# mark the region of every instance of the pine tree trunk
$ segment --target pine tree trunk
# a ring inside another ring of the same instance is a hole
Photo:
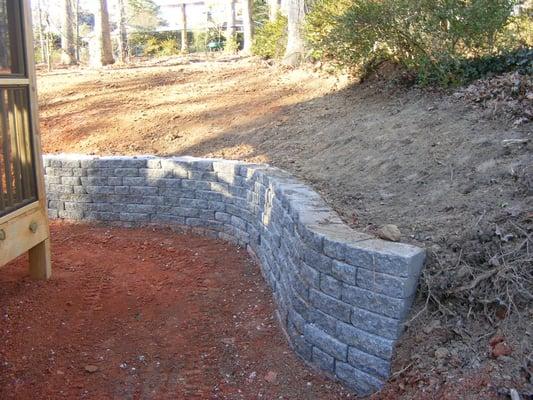
[[[253,41],[253,31],[252,8],[252,0],[243,0],[242,5],[243,9],[242,9],[244,37],[244,41],[243,52],[250,55]]]
[[[73,12],[72,4],[72,0],[63,0],[62,9],[63,13],[62,15],[61,38],[61,46],[62,50],[61,55],[61,60],[62,64],[73,65],[77,63],[76,59],[74,39]]]
[[[79,14],[80,6],[80,0],[75,0],[74,15],[75,37],[75,54],[77,63],[80,63],[81,58],[80,57],[80,23],[79,25],[80,19],[80,12]]]
[[[109,17],[107,5],[107,0],[96,0],[95,27],[95,32],[96,48],[94,54],[95,59],[90,62],[95,66],[103,66],[115,63],[114,62],[110,32]]]
[[[236,50],[232,48],[231,44],[235,39],[235,27],[236,23],[235,6],[235,0],[227,0],[227,16],[226,39],[226,51],[233,52]]]
[[[186,54],[188,53],[188,41],[187,22],[186,5],[185,3],[180,6],[181,12],[181,53]]]
[[[129,52],[128,37],[126,21],[126,13],[125,11],[124,0],[118,0],[119,14],[119,54],[121,63],[128,63]]]
[[[301,30],[305,14],[305,7],[304,0],[288,0],[287,3],[288,11],[287,9],[288,25],[288,39],[287,46],[283,61],[283,64],[293,66],[299,65],[304,56],[304,45]]]
[[[37,1],[38,24],[38,30],[40,43],[41,57],[43,63],[47,63],[48,58],[47,55],[47,48],[46,41],[44,35],[44,31],[43,18],[42,13],[41,0]]]

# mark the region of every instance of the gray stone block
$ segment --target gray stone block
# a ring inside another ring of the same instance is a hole
[[[345,257],[345,262],[367,269],[396,276],[406,277],[419,275],[421,271],[425,257],[425,250],[409,245],[378,240],[364,240],[347,249]]]
[[[61,195],[64,194],[72,194],[73,192],[73,187],[68,185],[62,185],[54,184],[50,184],[48,188],[49,191],[57,193]]]
[[[304,262],[299,262],[299,272],[306,283],[310,286],[318,289],[320,286],[320,273],[316,270],[308,265]],[[291,246],[292,250],[295,248]]]
[[[400,319],[404,318],[410,306],[410,302],[403,299],[399,299],[390,297],[364,289],[358,287],[347,285],[343,285],[341,299],[347,303],[355,306],[361,308],[393,318]]]
[[[121,195],[125,195],[130,194],[130,187],[128,186],[115,186],[115,193]]]
[[[347,283],[351,285],[356,285],[357,268],[348,264],[338,261],[333,261],[332,263],[331,274],[333,277],[343,282]]]
[[[123,177],[123,185],[126,186],[137,186],[139,187],[147,185],[147,179],[144,177]]]
[[[135,168],[115,168],[113,176],[120,177],[135,177],[139,176],[139,169]]]
[[[156,187],[142,186],[130,186],[130,194],[133,195],[143,195],[141,196],[150,195],[154,195],[158,194],[158,188]]]
[[[342,321],[350,322],[351,311],[351,307],[347,304],[343,302],[332,297],[322,293],[314,289],[310,289],[310,300],[312,305],[317,308],[323,312],[336,318]]]
[[[83,177],[79,178],[82,185],[85,186],[107,186],[109,178],[108,177],[92,176],[90,177]]]
[[[73,220],[79,220],[84,218],[84,212],[82,211],[75,211],[59,210],[58,213],[58,217],[62,219]]]
[[[133,213],[121,212],[119,215],[121,221],[126,222],[149,222],[150,220],[150,215],[146,213]]]
[[[45,175],[45,182],[47,185],[52,184],[61,184],[62,180],[62,177],[60,176]]]
[[[362,330],[358,329],[353,326],[339,321],[337,324],[337,338],[344,343],[357,348],[365,352],[385,360],[390,360],[392,356],[394,342],[379,336],[371,334]]]
[[[88,168],[87,170],[86,168],[87,176],[104,176],[108,177],[112,176],[116,176],[115,173],[114,169],[108,168]]]
[[[334,337],[336,336],[337,319],[316,309],[312,309],[309,313],[308,321],[319,327],[323,331]]]
[[[118,186],[122,186],[123,184],[123,178],[121,177],[108,177],[108,185]]]
[[[334,375],[335,369],[335,358],[327,354],[316,347],[313,347],[312,362],[321,370]]]
[[[115,192],[115,187],[113,186],[85,186],[85,190],[86,190],[88,194],[114,194]]]
[[[288,334],[291,340],[291,344],[297,354],[305,360],[311,362],[312,360],[312,350],[313,346],[306,340],[304,335],[300,335],[298,331],[294,327],[290,322],[287,327]]]
[[[334,278],[322,273],[320,277],[320,290],[326,294],[335,298],[340,299],[342,292],[342,282]]]
[[[61,184],[65,185],[76,186],[81,184],[80,179],[79,177],[62,177],[61,180]]]
[[[149,185],[156,186],[160,188],[181,189],[182,187],[182,179],[174,178],[162,178],[153,180],[148,179],[148,183]]]
[[[211,172],[193,170],[189,170],[187,176],[189,180],[205,181],[210,182],[216,182],[217,180],[217,176],[215,173]]]
[[[223,202],[224,200],[224,196],[220,193],[204,190],[197,190],[196,193],[196,198],[211,201],[219,202]]]
[[[347,354],[348,346],[320,329],[312,324],[307,324],[304,329],[304,335],[305,339],[313,345],[317,347],[324,352],[334,357],[338,360],[345,361],[347,360]]]
[[[200,210],[195,208],[179,207],[173,207],[171,211],[171,214],[178,216],[189,218],[191,217],[194,218],[198,218],[200,211]]]
[[[379,378],[387,379],[390,374],[390,362],[386,361],[382,359],[371,355],[359,350],[353,347],[349,347],[348,352],[348,363],[357,369]]]
[[[336,365],[336,376],[348,386],[361,395],[365,396],[382,389],[384,385],[384,382],[370,375],[358,370],[347,363],[337,362]]]
[[[182,184],[181,184],[184,189],[193,190],[210,190],[210,183],[205,181],[186,180],[182,180]]]
[[[366,289],[392,297],[403,298],[410,298],[415,294],[418,282],[418,276],[411,276],[406,278],[402,278],[360,268],[357,275],[357,286]]]
[[[142,168],[144,169],[139,169],[138,172],[137,176],[138,176],[143,177],[147,179],[147,181],[157,181],[161,179],[164,179],[172,177],[172,171],[160,169],[146,168]],[[137,175],[127,175],[130,176],[135,176]]]
[[[318,271],[325,273],[331,273],[331,269],[332,265],[331,259],[315,251],[310,248],[306,248],[304,255],[304,261],[310,266]]]
[[[208,203],[207,208],[214,211],[220,212],[224,212],[226,209],[226,203],[222,202],[210,201],[206,202]]]
[[[391,318],[365,310],[358,308],[353,308],[352,310],[351,321],[352,325],[362,330],[390,339],[397,339],[401,334],[402,326],[399,320]]]
[[[291,308],[288,311],[288,320],[293,324],[297,331],[301,334],[304,332],[305,324],[306,326],[307,322],[304,318]]]

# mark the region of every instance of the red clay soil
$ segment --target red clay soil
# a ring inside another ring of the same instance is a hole
[[[21,258],[0,270],[0,399],[76,399],[80,398],[97,399],[336,399],[354,397],[335,383],[318,375],[303,364],[290,349],[276,322],[271,292],[264,282],[258,266],[251,261],[244,250],[220,241],[175,233],[169,230],[111,228],[53,222],[51,227],[53,243],[53,278],[47,282],[32,282],[27,275],[27,259]]]

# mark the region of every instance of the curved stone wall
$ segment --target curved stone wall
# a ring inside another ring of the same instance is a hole
[[[389,375],[391,359],[396,341],[402,333],[402,324],[414,297],[425,254],[422,249],[408,245],[386,242],[351,230],[325,203],[318,194],[285,172],[268,166],[213,159],[137,157],[98,157],[75,155],[53,155],[44,157],[50,217],[67,219],[115,222],[130,224],[175,224],[189,227],[244,246],[259,259],[262,271],[274,294],[281,322],[294,349],[303,359],[361,394],[367,394],[380,389]]]

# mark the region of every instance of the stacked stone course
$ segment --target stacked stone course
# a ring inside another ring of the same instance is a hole
[[[99,157],[75,155],[50,155],[44,157],[49,213],[52,218],[119,223],[134,226],[156,224],[185,226],[244,247],[258,259],[264,276],[272,290],[277,304],[279,318],[293,348],[303,359],[363,395],[379,390],[389,376],[394,346],[402,332],[402,325],[411,305],[425,257],[424,250],[413,246],[382,241],[368,235],[355,232],[343,223],[315,192],[285,172],[268,166],[231,161],[185,157],[165,158],[147,157]]]

